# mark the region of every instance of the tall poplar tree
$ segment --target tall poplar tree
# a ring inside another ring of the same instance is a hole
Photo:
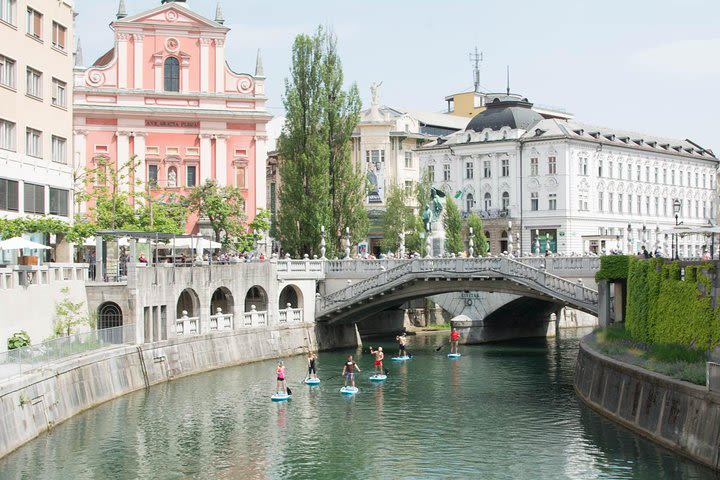
[[[381,245],[383,252],[397,251],[399,247],[401,233],[406,235],[406,248],[407,246],[407,235],[411,235],[414,231],[415,225],[415,217],[412,206],[408,206],[408,195],[403,187],[396,185],[392,185],[386,199],[386,208],[383,217],[383,238]]]
[[[365,191],[365,181],[359,169],[352,163],[350,147],[351,135],[359,119],[360,103],[357,87],[353,85],[348,91],[343,90],[343,77],[341,63],[337,53],[335,36],[320,27],[314,35],[298,35],[293,45],[290,77],[286,79],[284,102],[287,120],[278,142],[280,183],[279,195],[280,203],[277,219],[277,231],[283,250],[295,256],[319,254],[321,226],[325,226],[327,234],[327,255],[333,257],[342,247],[341,243],[345,229],[349,226],[354,242],[365,237],[368,223],[367,213],[363,206]]]
[[[463,220],[459,208],[452,198],[447,197],[445,206],[444,225],[446,233],[446,249],[449,253],[458,254],[464,250],[464,246],[461,233],[463,226]]]

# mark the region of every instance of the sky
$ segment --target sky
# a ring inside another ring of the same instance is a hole
[[[720,3],[716,0],[547,0],[516,0],[512,2],[468,0],[393,0],[389,1],[287,0],[221,0],[226,26],[231,28],[226,45],[226,57],[234,71],[253,73],[257,49],[262,51],[270,113],[282,116],[285,79],[289,73],[292,42],[299,33],[312,33],[320,24],[334,29],[347,83],[357,83],[365,107],[370,105],[370,83],[382,81],[379,100],[387,106],[442,113],[447,107],[444,99],[448,94],[473,90],[473,76],[469,54],[476,48],[484,54],[481,66],[481,90],[494,92],[506,90],[506,67],[510,66],[510,89],[538,104],[569,110],[580,122],[678,139],[688,138],[720,155],[717,114],[720,108]],[[75,0],[77,34],[81,40],[85,64],[89,64],[114,45],[109,23],[115,19],[118,0]],[[214,20],[216,0],[187,0],[188,7]],[[160,5],[161,0],[125,0],[130,16]]]

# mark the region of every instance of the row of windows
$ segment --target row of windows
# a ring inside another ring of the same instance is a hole
[[[69,192],[68,190],[29,183],[25,182],[23,186],[23,213],[48,214],[69,217]],[[0,210],[18,212],[20,212],[19,189],[19,182],[12,180],[0,178]],[[47,207],[45,201],[45,188],[49,189],[48,193],[49,201]]]
[[[39,41],[44,41],[44,36],[43,25],[44,15],[34,8],[28,7],[26,11],[26,31],[27,35]],[[17,0],[0,0],[0,21],[4,22],[17,27]],[[66,51],[67,39],[67,28],[63,25],[53,20],[51,27],[51,37],[52,46],[57,49],[62,51]]]
[[[153,187],[176,188],[183,186],[190,188],[195,187],[198,183],[198,169],[197,165],[185,165],[185,175],[184,179],[180,179],[178,167],[174,166],[167,167],[165,178],[161,180],[161,166],[157,164],[149,164],[147,172],[148,183]],[[238,165],[235,169],[235,187],[242,189],[247,188],[246,173],[246,168]]]
[[[668,168],[653,167],[645,166],[644,181],[659,184],[662,177],[662,184],[671,185],[676,185],[701,188],[708,188],[708,174],[702,173],[702,184],[699,172],[681,171],[670,169],[668,178]],[[633,169],[628,165],[626,169],[621,162],[617,162],[617,170],[613,161],[607,161],[607,170],[603,160],[598,160],[598,177],[602,177],[642,181],[642,165],[636,165],[634,176]],[[580,162],[580,175],[588,175],[587,163],[587,159],[581,157]],[[710,176],[710,188],[712,188],[712,176]]]
[[[376,164],[385,162],[385,150],[381,149],[375,150],[366,150],[365,152],[366,164],[371,162]],[[404,154],[404,168],[413,168],[413,153],[410,151],[406,151]]]
[[[540,206],[539,203],[539,192],[531,192],[530,195],[531,211],[538,211]],[[548,210],[557,210],[557,193],[548,193]]]
[[[492,173],[493,171],[491,161],[487,160],[483,162],[482,178],[492,178]],[[465,179],[470,180],[475,178],[474,167],[474,162],[465,162]],[[508,177],[510,174],[510,170],[509,159],[502,159],[501,162],[501,172],[500,170],[501,177]],[[451,166],[448,164],[443,164],[443,181],[451,181]],[[435,169],[434,165],[429,165],[427,168],[427,173],[428,177],[431,182],[435,181]],[[407,154],[406,156],[406,163],[407,161]]]
[[[25,92],[27,96],[39,101],[43,101],[43,73],[31,67],[27,67],[25,78]],[[0,85],[15,90],[17,84],[16,61],[10,58],[0,54]],[[63,109],[67,107],[67,83],[52,76],[51,83],[51,105],[58,107]]]
[[[13,151],[17,151],[17,128],[15,123],[0,118],[0,149]],[[25,154],[38,158],[43,158],[43,132],[38,130],[27,127],[25,130]],[[67,164],[67,139],[52,134],[51,141],[52,161],[58,163]]]
[[[598,212],[642,214],[668,217],[674,215],[672,199],[610,192],[598,192],[597,202]],[[696,200],[681,201],[679,217],[705,219],[713,215],[711,202]],[[579,195],[580,201],[579,209],[587,211],[587,192]]]
[[[483,197],[483,206],[485,211],[491,210],[493,208],[492,199],[492,195],[488,192],[486,192]],[[476,203],[473,194],[469,193],[465,196],[466,204],[466,211],[471,212],[474,208]],[[508,192],[503,192],[501,196],[501,209],[505,211],[509,209],[510,203],[510,197]]]

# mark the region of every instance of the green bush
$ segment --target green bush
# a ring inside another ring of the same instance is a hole
[[[628,278],[629,264],[630,256],[624,255],[607,255],[600,257],[600,269],[595,276],[596,281],[604,280],[615,281],[624,280]]]
[[[11,350],[23,347],[30,345],[30,335],[25,331],[23,330],[13,334],[7,341],[7,349]]]
[[[676,344],[661,344],[650,345],[646,356],[649,358],[668,363],[677,362],[694,363],[699,362],[703,363],[707,361],[707,352],[703,350]]]
[[[663,259],[645,259],[630,258],[627,284],[626,327],[634,340],[651,344],[678,344],[688,346],[692,345],[701,349],[710,349],[720,341],[720,309],[712,307],[710,294],[712,286],[711,276],[714,268],[711,264],[685,267],[685,277],[681,280],[681,265],[677,262],[666,263]]]

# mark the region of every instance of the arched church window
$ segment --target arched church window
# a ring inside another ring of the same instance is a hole
[[[179,92],[179,62],[177,58],[173,57],[168,57],[165,61],[164,67],[164,71],[165,91],[170,91]]]

